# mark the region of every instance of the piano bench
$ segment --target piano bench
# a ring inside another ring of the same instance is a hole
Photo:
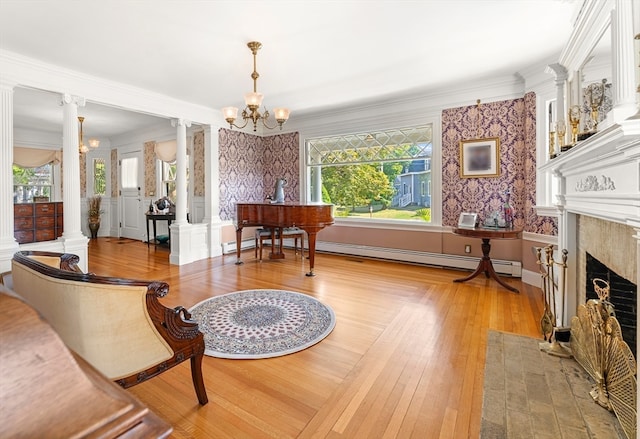
[[[299,238],[301,242],[300,249],[303,260],[304,258],[304,236],[305,232],[303,230],[296,227],[290,227],[288,228],[280,229],[276,228],[275,233],[275,239],[280,239],[279,231],[282,230],[283,239],[290,238],[294,238],[294,253],[297,254],[298,242]],[[271,229],[260,228],[255,231],[255,257],[258,258],[258,250],[259,252],[259,259],[262,260],[262,252],[264,241],[271,241]]]

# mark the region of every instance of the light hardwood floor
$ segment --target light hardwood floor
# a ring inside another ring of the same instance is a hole
[[[173,438],[477,438],[479,434],[482,399],[483,374],[488,328],[539,338],[539,318],[542,312],[542,292],[513,278],[507,281],[521,289],[520,295],[510,292],[481,276],[464,284],[452,283],[464,272],[344,256],[317,254],[316,259],[316,277],[305,277],[306,264],[289,249],[285,260],[257,262],[251,250],[243,253],[244,265],[235,266],[235,256],[225,256],[180,266],[168,265],[168,249],[147,248],[146,244],[100,237],[89,244],[89,270],[98,274],[167,281],[171,288],[163,303],[167,306],[191,306],[209,297],[244,289],[277,288],[306,293],[331,306],[338,320],[334,331],[322,342],[304,351],[283,357],[260,360],[228,360],[204,357],[203,369],[210,403],[200,408],[192,385],[188,362],[129,390],[144,403],[174,427]]]

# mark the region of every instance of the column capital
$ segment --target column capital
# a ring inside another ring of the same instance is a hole
[[[67,104],[75,104],[80,107],[84,107],[86,103],[86,99],[83,97],[72,95],[68,93],[63,93],[60,97],[60,101],[59,103],[61,106]]]
[[[175,119],[171,119],[171,123],[172,127],[176,127],[181,126],[189,127],[191,126],[191,122],[192,121],[180,118],[179,118]]]
[[[550,73],[554,74],[556,81],[556,85],[560,81],[564,82],[568,77],[568,73],[566,68],[562,65],[558,63],[552,63],[554,64],[549,64],[545,70],[546,73]]]
[[[14,91],[14,89],[18,84],[18,82],[10,80],[6,78],[2,78],[1,80],[0,78],[0,90],[5,91]]]

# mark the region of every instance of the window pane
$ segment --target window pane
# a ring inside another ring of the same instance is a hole
[[[175,204],[177,199],[176,182],[176,173],[177,167],[176,162],[165,162],[161,162],[162,166],[162,171],[163,195],[168,197]],[[187,167],[187,173],[186,177],[188,186],[189,182],[189,170]],[[187,164],[189,161],[189,156],[187,156]]]
[[[138,166],[137,157],[123,158],[121,167],[122,173],[121,177],[122,183],[122,188],[126,189],[129,188],[138,188]]]
[[[53,167],[50,163],[43,166],[35,168],[24,168],[17,165],[13,165],[14,201],[15,202],[30,202],[34,201],[34,197],[44,197],[49,200],[51,199],[51,191],[53,183]]]
[[[105,159],[101,158],[93,159],[94,185],[94,195],[106,196],[106,166]]]
[[[307,140],[307,165],[311,166],[318,165],[338,165],[343,164],[400,160],[408,160],[419,157],[430,157],[432,134],[431,125],[426,126],[398,129],[377,132],[334,136]]]
[[[431,125],[426,126],[312,139],[306,142],[306,157],[311,193],[311,201],[331,203],[336,206],[336,216],[419,221],[430,222],[431,214],[431,178],[432,134]]]

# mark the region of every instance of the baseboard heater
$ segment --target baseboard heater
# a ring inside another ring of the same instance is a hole
[[[479,257],[462,256],[397,249],[338,243],[318,241],[315,249],[320,252],[366,257],[427,265],[469,270],[473,270],[478,266]],[[514,277],[522,277],[522,266],[521,262],[492,259],[493,266],[497,273]],[[223,253],[227,254],[236,252],[236,242],[223,243]],[[252,248],[256,245],[254,239],[242,241],[241,250]]]
[[[475,270],[479,261],[479,257],[474,257],[425,252],[397,249],[327,242],[318,242],[316,246],[317,251],[366,257],[389,260],[460,269]],[[515,277],[521,277],[522,273],[522,266],[520,262],[491,259],[496,272],[505,275],[509,275]]]
[[[222,244],[222,248],[223,254],[232,254],[236,253],[237,248],[236,241],[228,242]],[[252,239],[246,239],[241,242],[241,250],[251,249],[255,247],[255,241],[252,237]]]

